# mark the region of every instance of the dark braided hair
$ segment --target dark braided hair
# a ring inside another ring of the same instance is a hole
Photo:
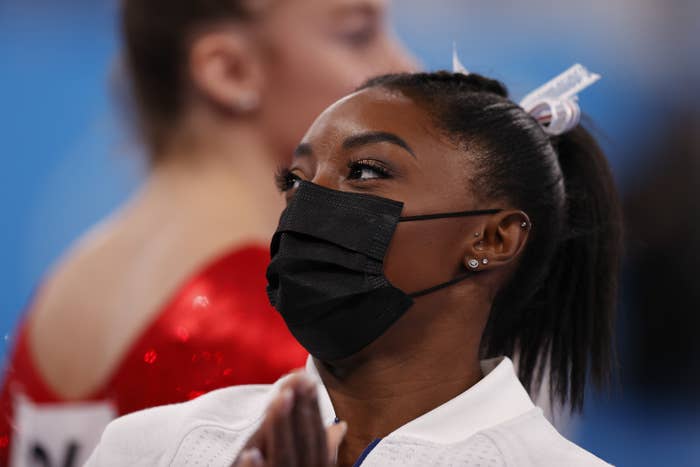
[[[614,359],[613,327],[621,244],[621,215],[612,176],[604,154],[592,136],[581,126],[558,137],[549,137],[539,124],[519,106],[510,100],[503,83],[475,74],[437,72],[387,75],[370,80],[361,89],[378,87],[398,91],[414,99],[430,115],[438,129],[464,149],[474,170],[470,185],[479,199],[505,201],[527,213],[533,223],[529,239],[515,273],[497,294],[481,344],[483,357],[505,355],[518,358],[520,380],[530,392],[536,391],[548,370],[552,397],[576,410],[582,409],[587,377],[600,388],[608,383]]]

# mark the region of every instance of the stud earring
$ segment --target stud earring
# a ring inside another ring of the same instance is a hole
[[[238,98],[233,102],[233,106],[236,111],[243,113],[252,112],[250,111],[256,110],[259,105],[260,100],[258,95],[254,93],[249,93]]]
[[[479,261],[476,259],[470,259],[468,262],[469,267],[473,269],[477,269],[479,266]]]
[[[482,260],[482,264],[485,265],[489,264],[489,262],[488,258],[483,258]]]
[[[475,232],[474,235],[474,237],[478,238],[480,235],[480,233],[479,232]]]
[[[526,222],[522,222],[521,225],[522,228],[525,229],[528,227],[528,223]]]

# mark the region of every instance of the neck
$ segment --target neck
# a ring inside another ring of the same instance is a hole
[[[144,191],[151,198],[162,198],[172,209],[196,219],[209,219],[218,222],[240,222],[242,218],[248,223],[273,234],[284,203],[274,184],[274,174],[277,157],[253,127],[231,127],[227,131],[197,130],[182,131],[173,139],[159,159],[159,163],[153,169]]]
[[[481,326],[472,326],[478,330],[471,337],[466,335],[464,322],[458,325],[451,319],[431,322],[426,330],[425,319],[420,317],[421,311],[416,306],[377,341],[361,352],[365,357],[352,358],[352,363],[337,366],[316,361],[316,365],[333,404],[337,417],[348,423],[348,432],[339,451],[339,466],[353,465],[366,447],[375,439],[384,437],[402,426],[450,400],[467,390],[482,378],[478,352]],[[416,324],[420,321],[423,327],[421,335],[416,334]],[[407,349],[406,342],[412,342],[411,348]],[[378,351],[379,340],[383,349]]]

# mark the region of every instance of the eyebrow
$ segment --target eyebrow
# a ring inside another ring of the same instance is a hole
[[[370,132],[351,136],[345,139],[342,145],[343,149],[350,149],[366,145],[384,142],[390,143],[399,146],[411,154],[414,158],[416,157],[415,153],[408,143],[398,136],[392,133],[379,131],[380,132]]]
[[[378,0],[366,0],[360,4],[355,1],[340,2],[340,4],[334,6],[333,12],[334,16],[341,17],[348,14],[356,14],[358,13],[366,15],[375,15],[383,10],[385,6],[384,3]]]

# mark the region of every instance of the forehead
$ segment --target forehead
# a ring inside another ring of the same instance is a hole
[[[433,200],[437,199],[452,200],[455,210],[465,209],[464,200],[472,198],[468,181],[472,170],[467,152],[435,126],[430,116],[414,99],[399,92],[393,92],[379,87],[360,91],[343,98],[324,111],[313,124],[302,141],[302,145],[309,145],[309,157],[317,162],[317,166],[330,170],[340,164],[345,168],[344,142],[355,135],[379,132],[392,134],[402,139],[412,150],[414,157],[404,156],[402,160],[411,161],[404,166],[399,191],[383,193],[393,199],[409,201],[415,196]]]
[[[312,125],[303,139],[304,143],[324,142],[329,143],[353,134],[378,131],[394,133],[407,141],[410,145],[418,150],[426,145],[444,140],[434,127],[427,114],[412,98],[397,91],[392,91],[381,88],[370,88],[352,94],[338,101],[325,110]]]

